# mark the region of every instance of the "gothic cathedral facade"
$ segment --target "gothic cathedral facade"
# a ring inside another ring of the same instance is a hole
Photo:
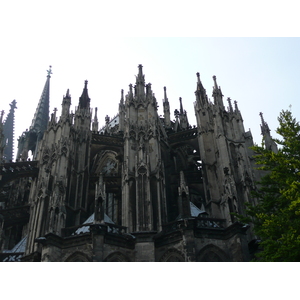
[[[128,93],[121,92],[118,115],[111,119],[107,116],[105,126],[99,130],[97,108],[92,112],[86,80],[75,113],[70,112],[71,100],[69,89],[63,99],[60,117],[54,110],[49,119],[49,96],[51,68],[48,72],[47,79],[30,128],[18,140],[18,151],[14,162],[12,157],[13,117],[16,101],[11,104],[11,109],[4,122],[2,111],[0,126],[0,153],[2,158],[0,176],[0,261],[72,261],[107,262],[111,261],[142,262],[159,262],[174,261],[191,262],[214,261],[250,261],[256,237],[250,227],[237,221],[234,213],[245,214],[246,203],[256,203],[251,194],[260,175],[255,168],[251,147],[253,143],[251,132],[244,130],[243,119],[236,102],[232,103],[228,97],[229,109],[224,108],[222,92],[214,75],[213,102],[209,101],[198,72],[194,106],[197,125],[190,125],[180,97],[180,108],[175,110],[175,120],[171,120],[170,106],[164,86],[163,115],[159,115],[157,109],[158,105],[150,84],[146,84],[142,66],[139,65],[135,85],[130,84]],[[268,141],[269,132],[267,124],[263,120],[262,131]],[[30,150],[33,158],[28,160]],[[275,147],[269,138],[270,147]]]

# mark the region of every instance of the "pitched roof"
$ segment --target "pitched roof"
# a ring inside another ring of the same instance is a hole
[[[83,225],[86,224],[86,226],[83,226],[77,229],[74,234],[81,234],[89,232],[89,226],[87,225],[93,224],[94,220],[94,212],[83,224]],[[106,223],[115,224],[105,213],[104,216],[104,222]]]
[[[8,250],[3,250],[3,253],[24,253],[25,251],[27,240],[27,234],[25,237],[21,239],[19,243],[16,244],[13,248],[14,249]]]

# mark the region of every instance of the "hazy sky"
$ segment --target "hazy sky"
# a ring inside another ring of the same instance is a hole
[[[122,88],[127,95],[129,83],[135,84],[135,76],[138,72],[137,64],[142,64],[146,82],[150,82],[159,104],[159,113],[162,114],[163,87],[166,86],[172,114],[179,105],[179,97],[183,98],[183,106],[192,125],[196,124],[193,105],[197,80],[196,73],[200,71],[200,77],[210,99],[213,83],[212,76],[216,75],[218,84],[222,90],[226,107],[228,97],[237,101],[243,116],[245,129],[251,128],[255,143],[261,143],[259,113],[262,111],[274,137],[279,112],[292,106],[293,115],[300,121],[298,93],[298,84],[300,76],[300,39],[296,37],[256,37],[260,36],[284,36],[282,18],[287,14],[279,7],[270,7],[261,2],[259,12],[252,6],[240,6],[238,1],[225,2],[248,12],[244,16],[234,11],[225,12],[223,2],[216,1],[208,5],[195,6],[193,1],[185,1],[185,6],[162,1],[142,6],[139,1],[113,2],[106,5],[99,1],[12,1],[1,5],[0,28],[1,32],[0,80],[1,84],[0,110],[5,110],[5,118],[9,109],[9,103],[16,98],[17,104],[15,130],[16,139],[30,125],[46,79],[48,66],[52,65],[52,74],[50,86],[50,114],[56,106],[60,116],[62,97],[69,88],[72,99],[72,111],[77,105],[86,79],[92,108],[98,107],[98,115],[100,127],[105,123],[104,118],[107,113],[111,117],[118,113],[118,106]],[[291,36],[295,36],[293,10],[285,23],[291,31]],[[270,14],[270,20],[266,23],[273,28],[265,28],[259,24],[266,24],[263,8]]]

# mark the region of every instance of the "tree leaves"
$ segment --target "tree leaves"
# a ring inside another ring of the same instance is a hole
[[[259,261],[300,261],[300,125],[292,115],[291,111],[287,110],[281,112],[278,118],[279,126],[276,132],[283,138],[274,140],[279,146],[278,154],[266,149],[262,146],[252,147],[256,154],[255,158],[258,165],[258,169],[266,173],[258,184],[258,188],[253,194],[258,200],[258,204],[255,206],[248,205],[247,211],[254,226],[255,233],[260,237],[262,250],[257,256]]]

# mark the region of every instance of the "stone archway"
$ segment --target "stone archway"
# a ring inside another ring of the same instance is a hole
[[[129,258],[122,253],[120,252],[116,252],[109,254],[104,260],[104,262],[130,262]]]
[[[170,249],[166,251],[160,259],[159,261],[162,262],[185,262],[185,260],[184,256],[179,250],[175,249]]]
[[[91,261],[89,257],[84,253],[76,251],[77,252],[75,252],[68,257],[65,261],[66,262],[89,262]]]
[[[197,262],[228,262],[230,261],[228,255],[222,250],[218,247],[212,244],[210,244],[201,249],[197,256]]]

